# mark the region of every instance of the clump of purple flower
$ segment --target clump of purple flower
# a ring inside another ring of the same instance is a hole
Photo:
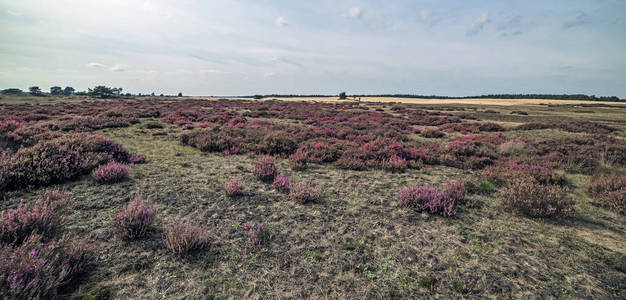
[[[455,182],[445,185],[440,189],[428,186],[411,186],[402,188],[398,193],[398,205],[406,207],[410,207],[419,211],[426,211],[432,214],[438,214],[446,217],[451,216],[456,214],[456,204],[465,200],[465,187],[463,181],[455,181]]]
[[[254,165],[254,173],[256,177],[265,182],[273,182],[274,178],[278,175],[278,169],[273,158],[270,156],[264,156],[256,161]]]
[[[153,222],[154,218],[154,211],[151,204],[147,201],[137,198],[129,203],[128,205],[119,211],[114,220],[114,230],[121,238],[129,240],[140,238],[145,236]]]
[[[291,188],[291,181],[288,177],[280,175],[275,178],[275,179],[273,183],[273,187],[280,192],[285,193],[289,193],[289,192]]]
[[[321,189],[318,187],[311,186],[306,183],[301,182],[292,186],[289,193],[289,198],[293,201],[297,203],[301,203],[301,204],[318,200],[322,196]]]
[[[130,172],[130,166],[116,162],[110,162],[105,165],[100,166],[94,170],[93,170],[91,174],[95,181],[107,184],[119,182],[127,178]]]
[[[274,236],[266,230],[264,226],[260,223],[254,224],[251,222],[246,222],[244,225],[244,229],[248,231],[249,240],[254,246],[261,247],[269,242]]]
[[[226,183],[224,187],[225,193],[228,197],[234,197],[243,195],[243,191],[244,187],[239,181],[235,180],[232,181],[227,183]]]
[[[182,255],[189,253],[193,251],[202,249],[206,246],[208,241],[206,232],[200,227],[195,225],[188,221],[180,221],[165,228],[164,241],[166,248],[175,254]]]

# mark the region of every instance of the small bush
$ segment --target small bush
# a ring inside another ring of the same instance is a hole
[[[493,193],[495,190],[495,186],[490,182],[486,180],[482,180],[479,185],[478,188],[478,192],[481,194],[487,195]]]
[[[367,167],[366,163],[362,160],[348,155],[345,155],[335,162],[335,166],[340,169],[353,170],[358,171],[367,169]]]
[[[243,195],[243,191],[244,187],[239,181],[235,180],[232,181],[225,184],[224,189],[226,196],[231,197],[235,197]]]
[[[301,151],[297,151],[297,152],[289,156],[289,164],[291,169],[295,171],[301,171],[306,169],[307,167],[308,159],[305,153]]]
[[[35,233],[47,236],[50,236],[58,226],[60,221],[59,215],[65,207],[68,194],[60,191],[47,191],[43,196],[36,201],[32,208],[28,208],[21,202],[17,208],[2,211],[0,219],[0,241],[4,243],[10,243],[19,244],[23,241],[30,235]]]
[[[405,159],[395,155],[390,158],[383,161],[381,165],[384,170],[394,173],[399,173],[404,172],[407,168],[408,164],[406,159]]]
[[[184,222],[180,221],[172,225],[166,226],[165,231],[164,242],[168,250],[175,254],[180,255],[188,254],[193,251],[200,250],[206,247],[208,241],[206,233],[203,229],[189,222]]]
[[[523,215],[531,217],[541,217],[545,218],[554,217],[569,217],[574,215],[574,201],[568,194],[566,189],[558,185],[549,184],[543,185],[533,178],[527,176],[523,176],[511,180],[501,193],[504,207],[510,211],[514,211]]]
[[[246,222],[244,225],[244,229],[248,231],[248,235],[250,243],[255,246],[261,247],[267,244],[273,237],[273,235],[269,233],[261,223],[254,224],[250,222]]]
[[[621,213],[626,213],[626,175],[608,174],[601,174],[593,177],[584,187],[586,193],[593,197],[602,204]]]
[[[276,177],[273,183],[273,187],[280,192],[285,193],[289,193],[289,192],[291,188],[291,181],[288,177],[280,175]]]
[[[144,163],[146,162],[144,157],[140,155],[132,155],[129,159],[128,163],[129,162],[131,164],[139,164]]]
[[[445,217],[451,216],[456,214],[456,204],[465,201],[465,183],[459,180],[445,185],[439,191],[439,189],[427,186],[420,187],[416,186],[411,186],[400,189],[398,193],[398,203],[400,206],[413,208],[418,211],[426,211],[432,214],[439,214]]]
[[[254,175],[259,179],[264,182],[273,182],[274,178],[278,175],[278,169],[273,158],[270,156],[264,156],[256,161],[254,165]]]
[[[289,198],[293,201],[301,204],[318,200],[322,195],[320,187],[313,187],[305,183],[300,182],[296,184],[291,187],[289,194]]]
[[[526,164],[509,163],[508,165],[502,166],[491,166],[483,170],[482,177],[492,183],[498,186],[502,186],[507,184],[507,182],[513,179],[521,177],[531,177],[541,184],[551,184],[564,185],[566,181],[564,176],[544,167],[536,165]]]
[[[89,263],[95,261],[95,247],[88,242],[65,235],[60,240],[46,242],[41,235],[33,234],[19,246],[5,245],[0,246],[0,287],[0,294],[7,299],[40,299],[57,298],[57,292],[58,288],[70,282],[86,269]]]
[[[137,198],[129,203],[128,205],[119,211],[114,220],[114,231],[123,239],[131,240],[141,238],[145,236],[153,223],[154,217],[154,210],[149,202]]]
[[[437,129],[431,129],[430,128],[423,130],[421,133],[422,136],[426,138],[441,138],[445,136],[445,133]]]
[[[117,162],[110,162],[105,165],[100,166],[94,170],[93,170],[91,174],[94,180],[99,183],[109,184],[113,183],[120,182],[127,178],[130,172],[130,166],[125,164],[121,164]]]

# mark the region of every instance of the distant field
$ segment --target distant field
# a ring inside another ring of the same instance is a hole
[[[13,285],[0,280],[0,296],[19,298],[22,285],[10,271],[31,274],[40,257],[48,258],[46,270],[34,282],[64,276],[61,281],[49,280],[48,288],[33,284],[28,290],[68,299],[267,299],[516,298],[583,298],[626,299],[626,104],[560,100],[442,99],[372,98],[340,101],[335,98],[287,98],[276,101],[241,99],[147,97],[111,100],[85,98],[1,97],[0,102],[0,211],[0,259],[5,259],[0,275],[13,280]],[[47,206],[45,190],[66,190],[65,202]],[[65,233],[76,238],[68,244]],[[60,270],[72,266],[70,275]]]

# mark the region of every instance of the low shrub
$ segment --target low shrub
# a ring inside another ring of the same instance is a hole
[[[544,185],[551,184],[563,185],[567,182],[564,176],[549,169],[541,166],[528,164],[518,164],[513,162],[503,166],[491,166],[484,169],[482,173],[482,177],[492,183],[498,186],[506,185],[508,181],[521,177],[531,177],[539,183]]]
[[[322,195],[320,187],[313,187],[306,183],[300,182],[292,186],[289,193],[289,199],[297,203],[303,204],[309,202],[315,201],[321,198]]]
[[[111,161],[125,163],[129,161],[130,153],[118,143],[99,135],[78,134],[50,140],[41,141],[32,147],[23,148],[8,158],[0,161],[0,190],[12,190],[24,188],[28,186],[40,186],[63,182],[87,174],[98,166]]]
[[[445,133],[439,130],[440,129],[436,129],[426,128],[428,129],[424,129],[421,133],[421,137],[422,136],[426,138],[441,138],[445,136]]]
[[[367,167],[366,163],[362,160],[358,158],[353,157],[349,155],[345,155],[335,162],[335,166],[340,169],[353,170],[358,171],[367,169]]]
[[[566,189],[558,185],[550,184],[542,184],[533,178],[528,176],[521,176],[513,179],[509,181],[507,186],[501,191],[503,202],[505,209],[530,217],[539,217],[543,218],[556,217],[569,217],[574,215],[574,201],[569,195]]]
[[[0,245],[0,287],[0,294],[7,299],[52,299],[57,298],[57,292],[60,287],[69,283],[84,271],[90,263],[95,260],[95,247],[86,241],[65,235],[58,240],[46,242],[41,235],[34,234],[29,237],[19,246],[9,245]]]
[[[137,198],[136,198],[118,212],[114,221],[114,230],[122,239],[131,240],[141,238],[145,236],[150,228],[154,220],[154,211],[151,204],[147,201]]]
[[[271,156],[263,156],[256,161],[254,165],[254,175],[259,179],[264,182],[273,182],[274,178],[278,175],[278,169],[274,160]]]
[[[490,182],[486,180],[481,180],[478,186],[478,192],[481,194],[487,195],[492,193],[495,192],[495,186]]]
[[[437,214],[448,217],[456,214],[456,207],[457,203],[464,203],[466,191],[464,181],[458,180],[444,185],[439,189],[428,186],[410,186],[400,189],[398,193],[398,205],[412,208],[418,211],[426,211],[432,214]]]
[[[394,155],[391,158],[384,160],[381,164],[382,169],[394,173],[399,173],[404,172],[407,168],[408,164],[406,159]]]
[[[591,179],[584,187],[586,193],[595,198],[599,202],[604,205],[621,213],[626,213],[626,175],[610,174],[601,174],[593,177]]]
[[[231,197],[235,197],[243,195],[243,192],[244,186],[238,181],[236,179],[225,184],[224,189],[226,196]]]
[[[173,253],[179,255],[184,255],[197,250],[200,250],[206,247],[208,242],[206,232],[201,228],[188,221],[184,222],[180,221],[165,228],[164,241],[166,248]]]
[[[301,151],[295,151],[297,152],[289,156],[289,164],[291,169],[295,171],[301,171],[306,169],[308,160],[306,153],[305,153]]]
[[[21,202],[17,208],[2,211],[0,219],[0,242],[7,243],[19,244],[32,234],[37,234],[44,235],[49,237],[56,229],[60,222],[60,215],[64,208],[65,208],[68,194],[57,190],[53,191],[46,191],[43,196],[39,198],[30,209]]]
[[[263,246],[268,244],[273,237],[273,235],[260,223],[254,224],[251,222],[246,222],[244,225],[244,229],[248,231],[248,235],[250,243],[255,246],[259,247],[263,247]]]
[[[106,164],[107,165],[102,165],[92,171],[91,175],[96,182],[100,183],[109,184],[113,183],[120,182],[127,178],[130,172],[130,166],[126,164],[122,164],[114,161]]]
[[[285,193],[289,193],[289,192],[291,188],[291,181],[288,177],[280,175],[275,178],[275,179],[273,183],[273,187],[280,192]]]
[[[131,155],[128,161],[131,164],[139,164],[144,163],[146,162],[145,158],[141,155]]]

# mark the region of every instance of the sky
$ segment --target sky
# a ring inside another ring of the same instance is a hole
[[[36,85],[47,91],[50,86],[71,86],[81,91],[99,84],[122,88],[125,92],[140,93],[203,95],[301,94],[381,94],[392,93],[457,96],[505,93],[579,93],[626,98],[626,0],[491,1],[397,0],[380,1],[212,0],[0,0],[0,89],[17,87],[23,89]]]

